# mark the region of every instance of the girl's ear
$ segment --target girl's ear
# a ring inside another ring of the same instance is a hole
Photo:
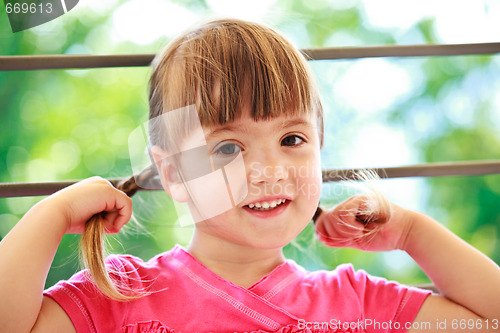
[[[168,154],[161,148],[157,146],[153,146],[151,149],[151,154],[153,158],[159,174],[162,185],[165,190],[172,198],[178,202],[187,202],[189,199],[189,194],[176,166],[169,162],[167,158]]]

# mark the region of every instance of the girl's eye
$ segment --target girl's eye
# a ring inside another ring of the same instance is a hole
[[[281,145],[286,146],[296,146],[304,142],[304,140],[300,137],[296,135],[290,135],[281,140]]]
[[[233,143],[228,143],[224,144],[214,151],[215,156],[216,155],[223,156],[228,156],[239,153],[241,150],[241,148],[237,145]]]

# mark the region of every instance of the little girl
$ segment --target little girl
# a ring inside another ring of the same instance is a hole
[[[320,241],[331,247],[352,247],[368,251],[404,250],[415,260],[440,291],[439,295],[371,276],[348,265],[341,265],[333,271],[308,272],[283,256],[282,248],[302,231],[316,213],[321,182],[320,155],[323,133],[321,105],[304,58],[289,42],[268,27],[238,20],[220,20],[207,23],[177,38],[156,59],[150,85],[150,119],[162,119],[163,115],[175,115],[167,121],[153,121],[150,134],[151,154],[165,190],[177,201],[187,203],[196,221],[193,237],[187,249],[178,246],[145,262],[129,255],[114,255],[107,258],[105,270],[99,258],[100,230],[116,234],[131,217],[131,198],[105,180],[95,177],[79,182],[39,202],[25,215],[0,244],[0,332],[6,332],[401,332],[498,332],[500,323],[500,268],[488,258],[458,238],[431,218],[387,202],[383,197],[358,195],[318,215],[315,226]],[[90,275],[86,269],[44,291],[45,278],[64,233],[83,233]],[[135,190],[132,178],[126,185],[129,193]],[[223,207],[222,192],[228,197]],[[210,166],[207,173],[202,163]]]

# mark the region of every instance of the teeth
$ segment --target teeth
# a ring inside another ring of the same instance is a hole
[[[270,202],[258,202],[253,204],[249,204],[248,207],[252,209],[257,208],[255,209],[262,210],[266,210],[270,208],[272,209],[280,205],[286,201],[286,199],[277,199],[279,200],[274,200]]]

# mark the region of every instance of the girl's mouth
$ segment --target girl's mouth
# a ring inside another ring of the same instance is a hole
[[[254,202],[250,204],[243,206],[243,209],[255,217],[260,218],[271,218],[279,215],[283,213],[287,208],[291,202],[291,200],[282,198],[283,199],[277,199],[265,201]]]
[[[288,200],[285,199],[276,199],[278,200],[267,201],[257,202],[247,205],[246,207],[256,211],[270,211],[283,204]]]

